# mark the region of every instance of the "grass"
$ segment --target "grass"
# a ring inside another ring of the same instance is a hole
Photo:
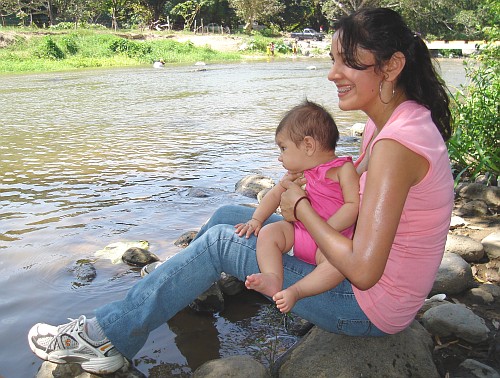
[[[207,47],[198,47],[189,41],[182,43],[170,39],[160,38],[152,40],[135,40],[132,33],[89,30],[82,29],[50,31],[43,29],[2,28],[4,39],[10,42],[0,50],[0,73],[33,72],[56,71],[95,67],[109,67],[132,66],[150,64],[161,58],[167,63],[192,63],[198,61],[212,62],[217,61],[233,61],[242,59],[240,53],[228,52],[219,52]]]

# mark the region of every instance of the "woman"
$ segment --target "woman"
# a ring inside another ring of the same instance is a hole
[[[281,197],[282,216],[289,221],[301,220],[328,261],[345,279],[334,289],[298,301],[292,312],[328,331],[350,335],[378,336],[397,333],[409,325],[432,287],[443,253],[453,202],[453,182],[444,141],[451,135],[451,120],[446,90],[434,70],[428,50],[420,37],[411,32],[397,13],[387,9],[362,9],[340,20],[336,25],[330,53],[333,64],[328,77],[338,88],[339,105],[342,110],[361,110],[368,115],[360,156],[355,165],[360,177],[361,204],[355,234],[351,241],[332,228],[315,212],[307,201],[297,201],[306,194],[301,188],[303,181],[281,183],[288,189]],[[119,369],[123,363],[122,355],[131,358],[138,352],[152,330],[163,324],[205,290],[225,272],[241,279],[259,271],[255,254],[256,238],[239,237],[233,226],[251,218],[253,210],[242,206],[220,208],[203,228],[190,246],[160,266],[131,289],[124,300],[111,303],[96,310],[96,318],[87,319],[83,316],[63,326],[35,325],[28,336],[31,348],[40,358],[60,363],[79,362],[89,372],[108,373]],[[311,272],[314,267],[293,257],[284,256],[284,287],[290,286]],[[266,223],[282,219],[273,215]]]

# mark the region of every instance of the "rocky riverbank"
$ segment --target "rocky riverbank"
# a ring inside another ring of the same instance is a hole
[[[477,183],[460,185],[456,191],[456,202],[445,253],[432,292],[411,326],[400,334],[379,338],[350,337],[328,333],[306,322],[301,327],[309,330],[296,345],[286,352],[268,369],[249,356],[235,356],[207,362],[194,372],[194,377],[267,377],[271,375],[283,377],[329,376],[356,377],[362,376],[379,377],[500,377],[500,286],[500,226],[498,220],[500,205],[500,188]],[[223,305],[213,301],[224,301],[224,295],[239,295],[244,288],[242,284],[226,277],[196,301],[191,307],[205,310],[209,307],[216,308]],[[249,197],[260,198],[273,183],[269,178],[258,176],[252,176],[242,179],[236,186],[236,191]],[[91,377],[73,365],[56,365],[45,362],[36,377],[52,377],[55,372],[64,377]],[[110,376],[119,377],[143,377],[128,363],[124,369]],[[179,239],[179,244],[187,245],[193,236],[193,232],[189,232]]]

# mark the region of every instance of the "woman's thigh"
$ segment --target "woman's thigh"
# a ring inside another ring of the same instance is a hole
[[[339,334],[344,334],[354,336],[382,336],[386,334],[373,325],[362,311],[354,295],[351,284],[348,280],[344,280],[334,288],[330,290],[320,294],[302,299],[297,302],[292,311],[294,313],[327,331]],[[283,255],[284,275],[284,288],[289,287],[309,273],[316,267],[301,261],[292,256]]]

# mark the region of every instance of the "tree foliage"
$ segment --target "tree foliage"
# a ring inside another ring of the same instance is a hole
[[[72,21],[77,27],[80,22],[87,23],[100,22],[115,29],[121,26],[152,27],[155,23],[163,22],[168,18],[179,27],[183,23],[185,27],[191,27],[195,18],[203,18],[206,23],[214,22],[235,29],[242,20],[246,25],[249,33],[255,21],[275,29],[286,31],[292,31],[306,27],[318,29],[322,26],[327,30],[330,24],[340,17],[353,11],[368,6],[385,6],[390,7],[401,13],[414,31],[419,32],[425,37],[450,40],[457,39],[480,40],[486,38],[483,27],[499,25],[499,0],[260,0],[1,0],[0,5],[0,16],[3,24],[30,25],[54,25],[61,22]]]
[[[245,23],[245,29],[248,33],[252,30],[253,24],[256,20],[262,22],[267,20],[271,17],[274,16],[284,10],[284,7],[279,0],[229,0],[229,5],[235,9],[236,13]]]

